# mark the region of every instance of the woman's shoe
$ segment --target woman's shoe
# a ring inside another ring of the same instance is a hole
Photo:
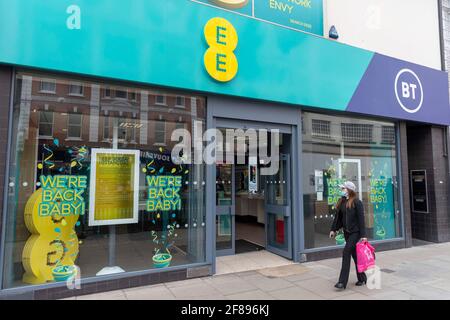
[[[357,281],[355,284],[355,286],[362,286],[366,284],[367,282],[367,280],[363,281]]]
[[[341,289],[346,289],[346,286],[342,283],[337,283],[335,286],[335,288],[339,289],[343,290]]]

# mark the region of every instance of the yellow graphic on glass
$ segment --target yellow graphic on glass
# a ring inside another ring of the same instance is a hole
[[[204,61],[205,67],[209,75],[214,79],[221,82],[227,82],[232,80],[236,75],[238,71],[238,61],[234,53],[238,44],[238,36],[235,28],[230,22],[222,18],[213,18],[205,25],[204,32],[205,39],[209,47],[204,56]]]
[[[134,214],[134,189],[135,183],[134,179],[135,163],[135,155],[104,153],[97,155],[95,183],[95,221],[126,219],[132,219]]]
[[[225,8],[236,9],[242,8],[248,4],[248,0],[212,0],[210,1],[220,6]]]
[[[42,202],[43,188],[36,190],[29,199],[26,205],[24,215],[26,227],[32,235],[27,241],[22,254],[22,261],[25,271],[23,282],[31,284],[40,284],[55,280],[53,274],[53,270],[58,267],[73,267],[79,251],[79,245],[77,236],[74,228],[79,218],[79,214],[73,214],[64,216],[55,214],[44,216],[40,213],[40,206]]]

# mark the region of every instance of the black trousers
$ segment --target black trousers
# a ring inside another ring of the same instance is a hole
[[[344,232],[344,236],[346,241],[346,244],[343,253],[342,262],[342,266],[339,279],[339,282],[346,286],[348,282],[349,278],[350,268],[351,262],[351,258],[353,258],[355,265],[357,276],[358,281],[366,281],[367,279],[365,273],[358,273],[357,268],[356,245],[360,239],[360,235],[359,232],[355,233],[348,233]]]

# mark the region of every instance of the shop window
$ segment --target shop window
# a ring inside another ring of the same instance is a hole
[[[166,142],[166,122],[162,120],[155,122],[155,144],[157,144],[164,145]]]
[[[41,80],[40,83],[40,92],[44,93],[48,93],[55,94],[56,92],[56,81],[54,80]]]
[[[339,184],[350,179],[357,186],[358,196],[364,204],[366,229],[370,240],[387,240],[402,237],[398,198],[397,149],[395,142],[395,123],[383,122],[358,118],[320,115],[322,123],[316,122],[317,114],[305,112],[303,115],[304,121],[311,121],[316,128],[312,130],[313,134],[303,133],[303,155],[302,159],[303,177],[303,192],[305,235],[305,244],[307,249],[319,248],[344,244],[344,240],[341,235],[336,239],[332,240],[328,237],[332,223],[336,213],[335,206],[340,197]],[[321,133],[329,131],[332,140],[326,142],[316,139],[315,130]],[[388,144],[379,143],[383,141],[392,141]],[[377,141],[373,141],[373,137],[379,137]]]
[[[312,133],[313,137],[327,140],[331,139],[330,122],[331,121],[326,121],[322,120],[312,119]]]
[[[53,135],[53,116],[54,116],[53,112],[47,111],[40,111],[39,114],[39,136],[44,137],[52,137]]]
[[[80,139],[82,135],[82,114],[74,113],[70,113],[72,114],[68,114],[68,138],[76,139]]]
[[[206,263],[205,165],[174,164],[171,157],[172,149],[178,142],[167,140],[176,126],[151,118],[158,113],[162,119],[177,119],[191,132],[193,119],[205,125],[206,104],[203,98],[199,97],[198,113],[192,114],[185,110],[161,112],[160,108],[150,106],[145,119],[134,106],[120,106],[120,111],[111,108],[111,101],[99,99],[99,105],[83,107],[83,112],[67,113],[75,108],[70,101],[59,101],[57,107],[52,105],[54,97],[29,98],[21,90],[27,86],[16,85],[16,97],[28,99],[14,104],[14,127],[24,126],[12,133],[12,155],[8,180],[20,182],[8,193],[5,228],[3,236],[9,248],[2,253],[3,288],[13,288],[62,282],[73,275],[78,266],[82,279],[104,279],[102,274],[110,264],[110,258],[116,257],[113,264],[126,272],[167,269],[181,267],[186,268],[193,264]],[[16,74],[17,85],[26,80],[37,87],[48,78],[27,72]],[[56,79],[55,86],[65,86],[69,83],[78,83],[88,90],[102,85],[94,81],[82,81],[69,78]],[[115,232],[116,243],[111,249],[115,252],[110,256],[109,240],[111,232]],[[141,89],[124,84],[121,88],[125,92],[136,92]],[[109,87],[103,86],[102,96],[112,96]],[[155,145],[149,128],[155,128],[155,139],[163,144]],[[173,101],[179,94],[162,93]],[[33,111],[28,118],[22,117],[30,107]],[[108,279],[115,275],[109,273]]]
[[[83,85],[82,85],[78,83],[73,83],[69,85],[69,95],[76,96],[83,96],[84,94],[84,90]]]

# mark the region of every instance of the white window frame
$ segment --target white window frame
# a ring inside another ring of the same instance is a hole
[[[119,89],[115,89],[117,90],[114,90],[114,97],[115,99],[124,100],[128,100],[128,89],[123,90]],[[125,97],[117,97],[117,91],[124,92],[125,92]]]
[[[83,118],[83,114],[81,113],[68,113],[67,122],[67,140],[82,140],[82,136]],[[75,125],[71,125],[70,122],[70,116],[75,114],[81,116],[80,123],[79,128],[80,126],[80,135],[79,137],[71,136],[69,135],[70,129],[69,127],[75,127]]]
[[[39,92],[41,93],[52,94],[56,94],[56,87],[57,83],[55,79],[41,79],[40,81],[40,85]],[[44,90],[43,88],[43,84],[46,83],[50,83],[54,84],[54,90]]]
[[[69,84],[69,96],[84,97],[84,85],[80,82],[73,82]],[[73,93],[72,94],[71,89],[74,86],[76,86],[81,88],[81,93]]]
[[[175,107],[182,108],[186,108],[186,98],[187,97],[183,96],[178,95],[177,97],[176,95]],[[183,102],[183,104],[178,104],[178,99],[181,98]]]
[[[156,120],[155,123],[155,131],[154,129],[155,135],[155,141],[154,145],[160,146],[164,146],[166,145],[167,125],[167,121],[163,120]],[[159,123],[163,123],[164,125],[164,135],[163,142],[156,141],[157,133],[157,124]]]
[[[42,110],[40,111],[39,112],[39,125],[38,123],[39,138],[47,139],[51,139],[53,138],[54,130],[54,126],[55,116],[54,112],[46,110]],[[50,136],[46,135],[41,135],[40,124],[41,126],[41,113],[43,112],[47,112],[52,114],[51,130],[51,134]]]
[[[155,95],[155,105],[167,106],[167,96],[163,94],[159,94]],[[163,97],[163,102],[158,102],[158,97]]]
[[[103,98],[108,99],[112,99],[113,97],[113,89],[109,87],[104,87],[103,90]],[[109,90],[110,94],[111,95],[106,95],[106,91]]]

